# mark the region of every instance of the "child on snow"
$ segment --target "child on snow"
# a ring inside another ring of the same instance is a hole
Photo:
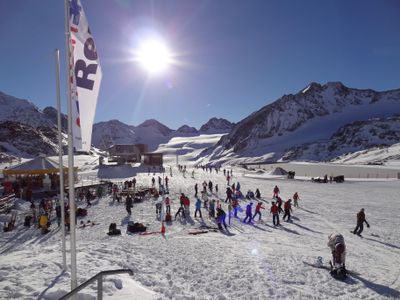
[[[271,209],[270,208],[270,213],[272,213],[273,217],[273,225],[276,226],[280,225],[279,222],[279,209],[277,205],[276,206],[275,202],[272,202]]]
[[[259,215],[259,222],[261,219],[261,209],[265,209],[266,208],[262,207],[262,202],[258,202],[256,206],[254,215],[252,219],[254,220],[256,215]]]
[[[245,224],[247,219],[248,220],[247,223],[251,223],[252,217],[252,207],[253,203],[251,201],[246,207],[246,216],[243,221]]]
[[[291,216],[290,214],[292,210],[291,205],[291,199],[290,199],[286,201],[284,205],[284,214],[283,219],[284,221],[287,216],[287,222],[291,222],[290,216]]]

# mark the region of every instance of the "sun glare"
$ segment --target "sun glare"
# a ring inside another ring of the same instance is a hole
[[[136,59],[148,73],[153,74],[158,74],[164,72],[172,62],[171,52],[165,44],[160,41],[154,40],[149,40],[140,45],[138,50],[136,54]]]

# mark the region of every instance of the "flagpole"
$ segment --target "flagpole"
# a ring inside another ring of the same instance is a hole
[[[55,52],[56,77],[56,82],[57,104],[57,122],[58,128],[59,150],[59,160],[60,176],[59,174],[60,182],[60,186],[59,203],[61,207],[61,221],[62,243],[63,270],[66,271],[67,267],[66,262],[66,251],[65,228],[65,216],[64,193],[64,168],[62,156],[63,154],[62,147],[61,124],[61,110],[60,87],[60,64],[59,49],[56,49]]]
[[[76,251],[76,243],[75,224],[76,216],[74,190],[74,168],[73,145],[72,122],[71,84],[71,70],[70,72],[71,64],[70,57],[71,53],[70,44],[69,8],[68,4],[68,0],[64,0],[65,8],[65,26],[66,42],[67,82],[67,86],[68,94],[67,92],[68,124],[68,177],[69,193],[70,227],[70,241],[71,263],[71,291],[77,287],[77,274]]]

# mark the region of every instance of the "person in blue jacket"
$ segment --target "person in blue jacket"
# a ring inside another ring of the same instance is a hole
[[[200,199],[198,197],[195,203],[195,212],[194,216],[195,218],[197,217],[197,213],[199,213],[200,217],[201,218],[202,218],[201,207],[202,203]]]
[[[251,201],[246,207],[246,216],[243,221],[245,224],[247,219],[249,221],[246,223],[250,223],[252,219],[252,207],[253,203]]]

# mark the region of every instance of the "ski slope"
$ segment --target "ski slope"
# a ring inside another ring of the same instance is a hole
[[[264,207],[262,221],[250,225],[242,223],[244,212],[239,213],[240,219],[233,219],[228,234],[213,232],[190,236],[188,232],[196,229],[203,223],[215,227],[214,221],[203,211],[203,220],[193,218],[194,206],[194,184],[210,180],[219,185],[219,194],[210,194],[210,198],[223,200],[226,181],[222,173],[210,173],[196,168],[194,180],[190,175],[192,170],[190,166],[185,178],[171,164],[173,175],[169,181],[173,215],[178,210],[180,192],[186,193],[191,201],[191,218],[187,220],[177,220],[167,225],[165,235],[157,234],[143,236],[126,234],[126,227],[129,220],[141,222],[148,226],[148,231],[159,231],[162,225],[155,215],[155,200],[151,199],[134,205],[131,219],[127,214],[123,203],[113,203],[109,196],[93,202],[86,217],[78,218],[78,222],[90,220],[100,224],[90,227],[77,229],[78,282],[81,283],[103,270],[129,268],[133,270],[135,276],[119,275],[104,277],[104,299],[350,299],[400,299],[400,225],[399,184],[399,180],[375,181],[353,181],[340,184],[320,184],[302,180],[288,180],[275,177],[258,178],[246,176],[243,169],[233,168],[233,182],[240,182],[242,191],[260,189]],[[57,299],[70,290],[70,272],[62,273],[61,234],[56,225],[52,225],[50,234],[42,235],[37,228],[24,228],[22,216],[17,220],[18,226],[14,231],[0,234],[0,299]],[[303,261],[313,263],[321,255],[326,264],[330,259],[330,251],[326,244],[328,235],[333,232],[339,232],[344,235],[347,247],[347,268],[360,274],[351,276],[344,282],[334,280],[326,270],[309,267]],[[282,227],[273,227],[269,209],[274,185],[279,185],[284,201],[298,191],[300,208],[293,208],[293,223],[282,222]],[[365,207],[366,217],[372,228],[365,228],[362,239],[349,232],[355,227],[357,211]],[[85,171],[112,178],[113,168],[107,168],[105,172],[91,164],[93,157],[77,159]],[[139,185],[149,186],[153,175],[143,170],[134,173]],[[79,299],[96,299],[96,283],[79,293]],[[110,237],[106,233],[111,222],[116,222],[123,235]],[[29,209],[29,205],[21,201],[15,209],[21,214]],[[242,200],[240,205],[244,208],[248,201]],[[120,182],[125,180],[118,176],[114,181]],[[223,209],[227,211],[226,202],[222,202]],[[155,178],[163,175],[155,172]],[[69,234],[66,242],[69,249]],[[168,165],[166,174],[170,177]],[[5,217],[1,215],[2,224]]]

